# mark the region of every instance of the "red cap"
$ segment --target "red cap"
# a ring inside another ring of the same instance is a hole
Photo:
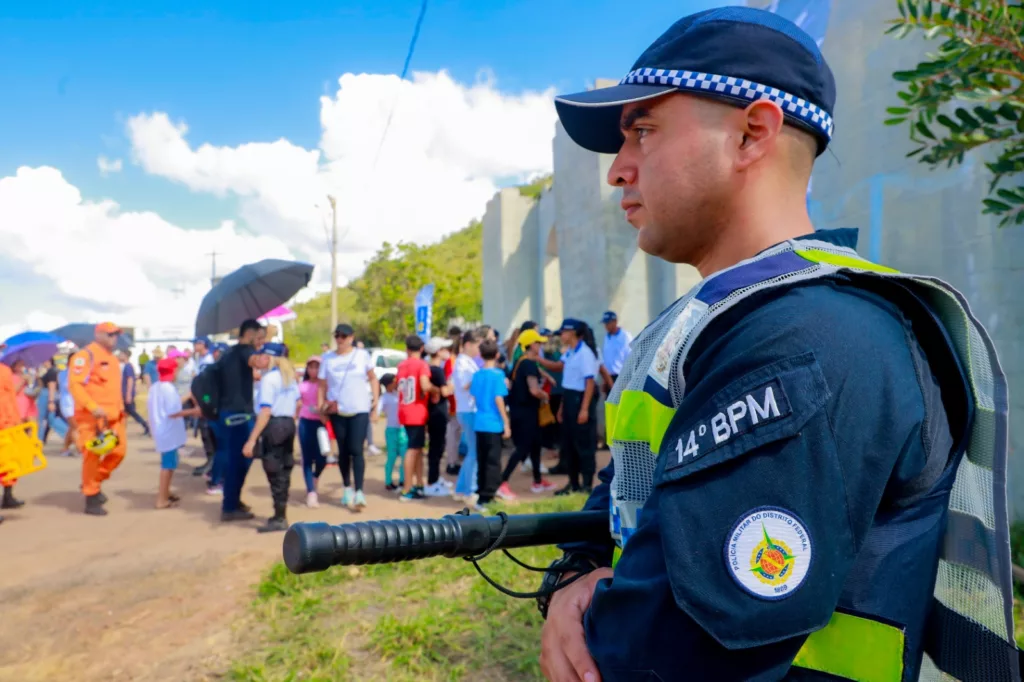
[[[170,381],[174,379],[178,370],[178,368],[176,360],[172,358],[162,358],[157,364],[157,370],[160,381]]]
[[[120,327],[112,322],[107,321],[96,325],[95,330],[97,333],[116,334],[120,334],[122,331]]]

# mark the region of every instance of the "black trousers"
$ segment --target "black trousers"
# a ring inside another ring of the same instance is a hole
[[[507,463],[501,478],[503,483],[508,481],[518,465],[529,457],[533,468],[533,483],[541,483],[540,458],[542,442],[542,434],[538,419],[539,415],[537,409],[526,409],[513,407],[511,411],[511,423],[512,437],[515,449]]]
[[[580,487],[581,477],[583,487],[592,487],[596,466],[596,443],[597,439],[596,400],[592,398],[588,410],[589,418],[586,424],[578,424],[578,417],[584,393],[579,391],[565,390],[563,394],[563,403],[562,444],[561,457],[568,469],[569,481],[574,490]]]
[[[216,450],[216,439],[212,427],[207,419],[203,418],[199,420],[199,430],[206,456],[210,461],[214,458]]]
[[[428,470],[427,485],[435,484],[440,477],[440,464],[445,453],[447,425],[448,425],[447,402],[445,402],[445,411],[437,409],[431,409],[427,425],[428,433]]]
[[[145,433],[149,434],[149,425],[140,415],[133,401],[129,401],[125,400],[125,412],[143,427]]]
[[[260,438],[262,463],[269,485],[274,507],[274,517],[284,518],[288,499],[292,469],[294,465],[294,445],[296,430],[295,420],[290,417],[272,417]]]
[[[360,413],[350,416],[334,415],[330,416],[331,425],[339,448],[339,457],[338,466],[341,471],[344,487],[351,487],[353,473],[355,480],[355,490],[360,492],[363,488],[365,469],[365,462],[363,449],[369,424],[369,413]]]
[[[547,426],[542,428],[542,446],[550,449],[555,449],[559,448],[561,440],[562,425],[556,420]],[[557,414],[562,401],[562,393],[549,395],[549,403],[552,414]]]
[[[493,500],[501,481],[501,458],[503,433],[478,432],[476,433],[477,445],[477,483],[478,503],[485,504]]]

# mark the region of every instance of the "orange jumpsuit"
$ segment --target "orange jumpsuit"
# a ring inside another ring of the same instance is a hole
[[[15,378],[12,371],[7,365],[0,363],[0,430],[16,426],[22,422],[17,402],[17,394],[15,388]]]
[[[126,421],[121,386],[121,371],[118,359],[104,347],[94,342],[73,355],[69,362],[68,380],[70,392],[75,402],[75,421],[77,428],[77,443],[83,458],[82,469],[82,493],[90,497],[100,492],[101,484],[122,461],[127,451]],[[111,453],[101,457],[87,450],[86,444],[106,428],[113,430],[120,441]],[[105,410],[106,416],[98,420],[92,413],[97,406]]]
[[[16,392],[14,384],[14,376],[12,370],[6,365],[0,362],[0,430],[15,426],[21,423],[21,418],[17,403]]]

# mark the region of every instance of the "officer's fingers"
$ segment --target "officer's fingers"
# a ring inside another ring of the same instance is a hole
[[[542,643],[540,661],[542,674],[550,682],[579,682],[578,676],[569,660],[560,648],[558,635],[550,625],[549,621],[542,632]]]
[[[562,628],[559,637],[559,648],[570,664],[573,674],[566,680],[581,680],[585,682],[600,682],[600,677],[596,664],[587,649],[585,636],[581,620]]]

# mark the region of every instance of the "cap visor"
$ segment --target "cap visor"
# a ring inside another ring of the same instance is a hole
[[[597,153],[617,154],[624,140],[620,127],[622,107],[626,104],[651,99],[676,90],[675,86],[663,86],[640,84],[621,84],[612,87],[596,89],[555,98],[556,111],[563,126],[572,140],[581,147]]]

